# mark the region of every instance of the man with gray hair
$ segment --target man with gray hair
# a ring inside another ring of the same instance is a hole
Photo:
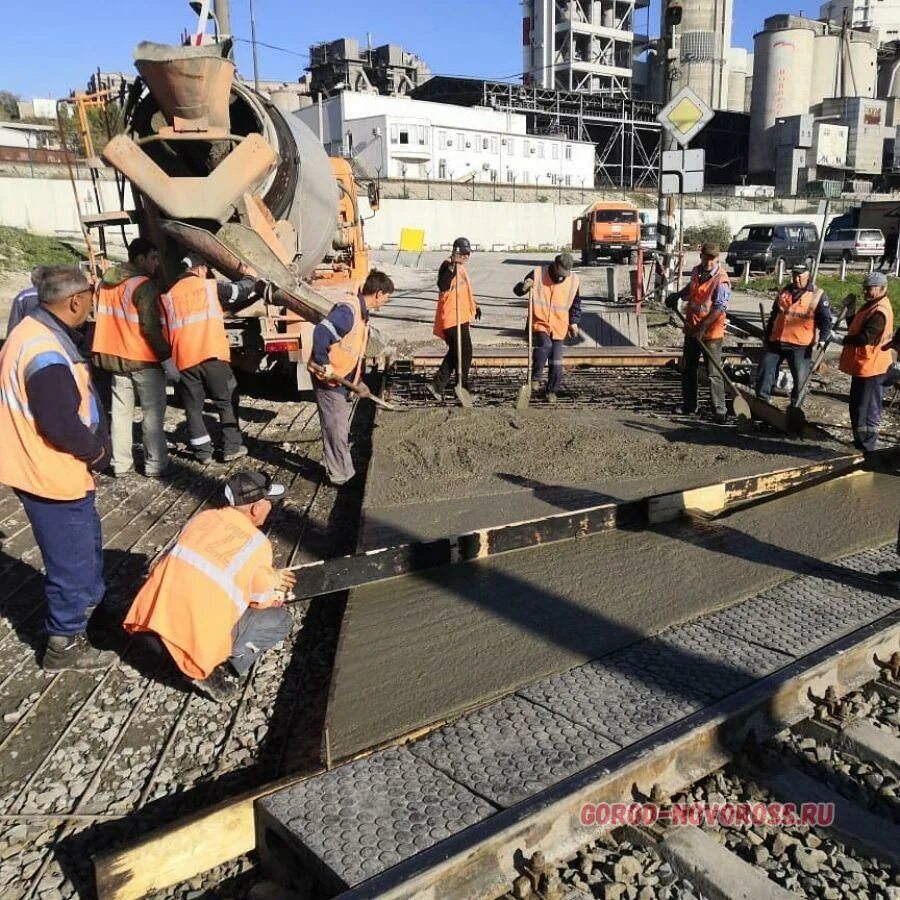
[[[12,301],[7,325],[6,336],[10,334],[15,326],[27,315],[38,308],[38,291],[42,279],[49,270],[49,266],[39,265],[33,268],[31,272],[31,286],[21,291]]]
[[[41,664],[46,671],[81,671],[105,668],[115,662],[115,655],[93,648],[86,639],[87,617],[105,597],[101,527],[95,504],[94,473],[108,467],[111,451],[106,425],[83,352],[81,328],[92,310],[93,288],[78,267],[55,267],[40,281],[39,308],[29,314],[9,334],[0,353],[0,482],[13,489],[24,508],[43,558],[45,577],[47,647]]]

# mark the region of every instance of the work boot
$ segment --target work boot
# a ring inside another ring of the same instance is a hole
[[[235,449],[230,451],[224,451],[222,455],[223,461],[227,463],[241,458],[247,456],[249,452],[247,446],[242,445]]]
[[[558,402],[558,398],[556,393],[552,392],[548,392],[546,395],[546,402],[550,405],[556,405]]]
[[[541,382],[538,380],[531,380],[531,388],[532,392],[539,392],[541,389]]]
[[[42,669],[49,672],[102,670],[108,668],[118,661],[114,653],[97,649],[89,643],[84,633],[70,636],[50,636],[42,659]]]
[[[236,680],[229,675],[224,666],[220,665],[214,669],[206,679],[191,679],[192,685],[203,695],[216,702],[224,702],[234,695],[238,686]]]
[[[727,415],[724,413],[713,413],[713,419],[714,423],[718,425],[726,425],[728,422]]]
[[[434,381],[426,385],[426,390],[431,397],[437,401],[441,402],[443,399],[443,387]]]

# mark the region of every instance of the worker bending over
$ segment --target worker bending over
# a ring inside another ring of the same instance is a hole
[[[206,261],[191,252],[182,261],[186,269],[162,299],[167,336],[171,344],[172,360],[180,375],[176,389],[184,409],[189,433],[190,448],[197,462],[208,463],[213,457],[213,444],[203,418],[204,400],[208,397],[216,408],[220,420],[222,460],[228,463],[247,454],[239,427],[237,382],[230,365],[230,348],[224,326],[223,305],[232,313],[256,301],[254,282],[250,279],[228,284],[210,278]]]
[[[27,315],[37,309],[39,305],[38,291],[42,279],[49,270],[47,266],[40,265],[33,268],[31,272],[31,285],[18,293],[12,300],[7,325],[6,336],[10,334],[15,326]]]
[[[776,382],[779,367],[783,361],[787,360],[793,381],[791,404],[796,405],[801,387],[809,375],[813,344],[818,343],[821,347],[830,339],[833,323],[833,315],[827,294],[810,282],[810,274],[807,265],[799,264],[792,268],[792,283],[779,291],[766,325],[766,351],[759,368],[756,392],[761,399],[769,401]]]
[[[233,693],[237,683],[229,676],[228,667],[242,677],[262,653],[276,645],[290,633],[291,617],[283,607],[284,595],[296,584],[293,572],[273,569],[273,550],[269,540],[260,530],[271,510],[271,499],[284,495],[284,488],[261,472],[244,470],[230,477],[224,486],[225,507],[203,511],[191,518],[182,530],[174,547],[157,562],[126,616],[124,626],[130,633],[154,633],[167,649],[181,673],[210,698],[220,700]]]
[[[383,272],[372,269],[358,294],[349,294],[332,308],[327,317],[317,324],[313,333],[313,348],[310,360],[310,367],[324,446],[324,462],[329,482],[335,486],[345,485],[355,474],[349,443],[349,390],[335,381],[336,376],[357,385],[356,393],[360,396],[369,396],[368,388],[361,380],[369,331],[369,315],[388,303],[395,288],[391,279]]]
[[[141,429],[144,455],[144,476],[153,478],[162,476],[168,468],[168,455],[164,424],[166,404],[166,379],[178,381],[178,371],[171,357],[171,347],[164,334],[159,290],[153,279],[161,268],[158,248],[146,238],[136,238],[128,246],[128,265],[112,265],[103,275],[95,309],[96,322],[92,348],[95,365],[112,374],[112,422],[113,472],[119,478],[133,470],[133,420],[137,399],[142,411]]]
[[[433,329],[433,333],[447,343],[448,350],[430,387],[430,392],[435,399],[441,400],[452,375],[456,372],[458,382],[466,391],[470,390],[469,374],[472,358],[472,344],[470,330],[471,320],[481,320],[481,310],[475,300],[470,278],[466,267],[471,255],[471,244],[467,238],[459,237],[454,242],[450,258],[442,263],[438,275],[438,299]],[[462,373],[457,372],[459,353],[457,343],[458,331],[462,348]]]
[[[876,451],[882,412],[884,382],[893,362],[891,338],[893,331],[893,310],[887,294],[887,278],[882,272],[872,272],[864,279],[865,302],[857,312],[855,298],[848,307],[848,332],[844,339],[839,368],[852,377],[849,404],[854,447],[867,453]]]
[[[562,381],[564,339],[578,336],[581,313],[580,280],[578,275],[573,273],[573,257],[566,251],[556,256],[552,263],[537,268],[512,289],[517,296],[530,295],[533,351],[531,378],[533,391],[539,391],[543,374],[549,359],[549,372],[546,390],[547,403],[556,403],[558,391]]]
[[[727,306],[731,296],[730,280],[718,261],[720,251],[717,243],[707,242],[702,245],[700,253],[701,264],[693,269],[689,283],[682,291],[668,295],[666,304],[675,310],[680,300],[686,300],[683,355],[682,390],[683,399],[682,412],[686,415],[695,414],[698,406],[698,380],[699,364],[702,353],[699,341],[703,340],[711,357],[721,365]],[[726,422],[725,380],[713,366],[707,366],[714,419],[719,425]]]
[[[0,353],[0,482],[12,488],[25,509],[44,562],[47,610],[45,620],[48,641],[41,665],[48,671],[104,669],[115,661],[115,656],[90,646],[85,633],[89,616],[105,597],[101,527],[95,504],[94,473],[109,466],[110,450],[107,429],[82,348],[81,328],[91,312],[93,289],[78,267],[56,267],[43,276],[39,291],[39,308],[25,316],[7,337]]]

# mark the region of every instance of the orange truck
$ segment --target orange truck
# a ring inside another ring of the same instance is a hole
[[[591,265],[601,257],[608,257],[615,263],[636,264],[641,238],[641,223],[638,207],[628,201],[598,201],[588,207],[582,215],[573,221],[572,240],[573,251],[581,251],[582,265]]]

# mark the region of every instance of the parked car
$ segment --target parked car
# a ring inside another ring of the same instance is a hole
[[[819,235],[815,224],[810,222],[787,222],[770,224],[754,224],[743,227],[729,245],[725,262],[738,275],[742,273],[745,260],[749,260],[751,271],[773,272],[779,259],[783,260],[786,268],[798,263],[805,263],[811,267],[817,255]]]
[[[838,260],[843,259],[849,262],[863,259],[878,258],[885,255],[885,237],[880,229],[864,229],[840,228],[828,230],[823,243],[822,260]]]

